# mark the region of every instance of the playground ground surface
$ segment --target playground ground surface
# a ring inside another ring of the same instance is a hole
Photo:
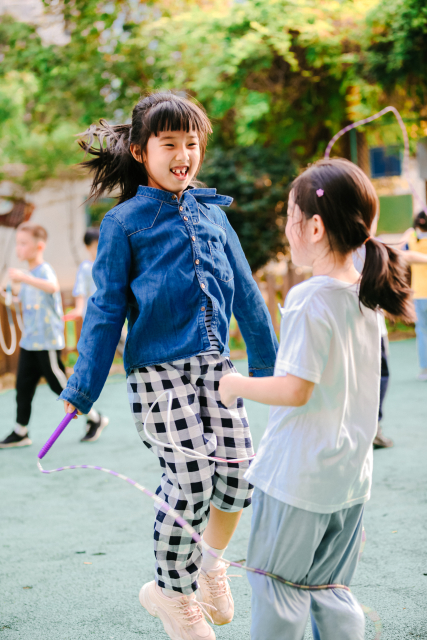
[[[153,578],[152,528],[153,518],[152,501],[126,483],[106,474],[88,470],[65,471],[54,475],[40,475],[36,465],[37,452],[63,416],[62,406],[45,385],[37,389],[30,429],[33,447],[0,451],[1,516],[0,521],[0,637],[4,640],[167,640],[159,622],[148,615],[138,603],[138,592],[143,583]],[[366,507],[365,520],[367,543],[351,588],[366,612],[366,640],[400,640],[427,639],[427,567],[426,544],[427,509],[426,416],[427,383],[418,382],[415,340],[391,343],[391,383],[385,406],[384,432],[396,441],[393,449],[375,451],[373,497]],[[98,442],[86,445],[79,443],[84,423],[82,418],[70,425],[44,460],[45,469],[75,464],[96,464],[120,472],[155,490],[160,477],[156,458],[140,442],[128,408],[124,376],[110,376],[97,407],[110,417],[110,424]],[[232,572],[244,576],[231,581],[236,604],[236,615],[232,624],[216,629],[217,640],[249,640],[250,618],[250,590],[244,571]],[[250,512],[248,508],[225,555],[232,560],[244,560],[250,527]],[[14,423],[15,399],[13,390],[0,394],[1,436],[8,435]],[[247,406],[255,444],[259,444],[267,419],[268,407],[248,402]],[[246,362],[236,362],[240,371],[245,374]],[[313,638],[308,628],[304,639]]]

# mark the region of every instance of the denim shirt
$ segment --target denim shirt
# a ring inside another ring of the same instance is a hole
[[[205,311],[209,297],[213,306],[212,329],[219,342],[221,355],[229,355],[229,321],[234,312],[247,347],[250,375],[257,376],[273,375],[278,344],[267,307],[255,282],[237,236],[220,206],[228,206],[233,198],[216,194],[216,189],[187,189],[179,199],[172,193],[149,187],[139,186],[136,196],[116,206],[104,216],[101,226],[97,257],[93,267],[93,276],[97,290],[88,302],[87,312],[78,346],[79,356],[74,372],[60,398],[67,400],[84,413],[88,412],[101,391],[109,371],[126,317],[128,321],[128,332],[124,355],[124,363],[127,375],[136,368],[192,357],[206,350],[210,345],[205,322]]]

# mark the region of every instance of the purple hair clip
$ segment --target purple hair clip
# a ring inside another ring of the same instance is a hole
[[[324,191],[322,189],[318,189],[316,192],[316,194],[318,197],[322,197],[324,195]]]

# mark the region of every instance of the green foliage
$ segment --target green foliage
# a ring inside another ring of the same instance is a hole
[[[0,20],[0,144],[2,151],[0,179],[10,175],[10,165],[19,165],[25,169],[23,176],[13,178],[28,189],[49,177],[68,176],[82,157],[73,136],[104,116],[111,122],[126,122],[138,97],[148,89],[169,89],[187,92],[198,98],[214,121],[214,132],[201,178],[236,199],[228,213],[255,270],[281,249],[286,188],[297,166],[303,166],[322,155],[329,138],[349,119],[363,118],[391,101],[406,115],[416,107],[425,110],[427,63],[426,55],[427,8],[424,0],[252,0],[228,2],[221,0],[158,0],[144,4],[134,0],[43,0],[47,12],[62,12],[70,42],[63,46],[43,44],[35,27],[3,16]],[[333,149],[336,154],[346,155],[344,136]],[[399,140],[400,132],[393,128],[389,143]],[[104,212],[102,207],[92,211],[95,220],[99,220]],[[415,141],[421,130],[415,124],[410,134]],[[372,126],[369,135],[378,137]]]
[[[425,105],[427,94],[427,5],[425,0],[382,0],[379,5],[372,10],[368,17],[368,29],[365,35],[366,59],[366,70],[373,80],[378,82],[389,91],[395,88],[397,84],[402,84],[411,90],[417,97],[421,106]]]
[[[283,249],[287,194],[286,190],[293,175],[294,169],[289,157],[277,148],[253,146],[246,148],[238,147],[226,150],[216,147],[208,152],[200,177],[208,186],[217,188],[218,192],[234,197],[231,207],[225,209],[229,220],[239,236],[243,248],[252,270],[256,271]]]
[[[254,144],[268,146],[273,144],[286,150],[296,161],[304,163],[319,156],[332,136],[346,118],[345,94],[348,86],[354,81],[355,73],[353,65],[359,53],[358,33],[368,5],[367,1],[301,0],[254,0],[242,3],[212,2],[208,8],[196,2],[177,15],[173,12],[143,24],[134,39],[143,49],[153,49],[148,59],[149,85],[153,87],[165,86],[176,89],[184,87],[200,100],[216,123],[214,141],[222,147],[249,146]]]
[[[86,208],[87,220],[88,226],[100,227],[99,226],[102,220],[105,215],[111,208],[115,206],[116,200],[112,198],[100,198],[94,202],[92,201],[86,203]]]
[[[60,175],[81,159],[74,136],[100,117],[126,119],[141,90],[141,81],[144,77],[140,55],[134,55],[132,46],[127,43],[131,28],[126,22],[126,2],[101,3],[97,0],[64,1],[63,10],[66,26],[71,35],[69,44],[45,46],[33,26],[18,22],[7,16],[2,16],[0,23],[0,54],[2,61],[0,72],[0,141],[3,153],[2,164],[24,163],[28,168],[21,181],[25,187],[30,188],[39,181]],[[44,4],[48,10],[50,2],[45,0]]]

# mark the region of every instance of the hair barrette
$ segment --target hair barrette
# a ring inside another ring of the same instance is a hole
[[[319,189],[316,191],[316,195],[319,197],[322,197],[324,195],[324,191],[323,189]]]

